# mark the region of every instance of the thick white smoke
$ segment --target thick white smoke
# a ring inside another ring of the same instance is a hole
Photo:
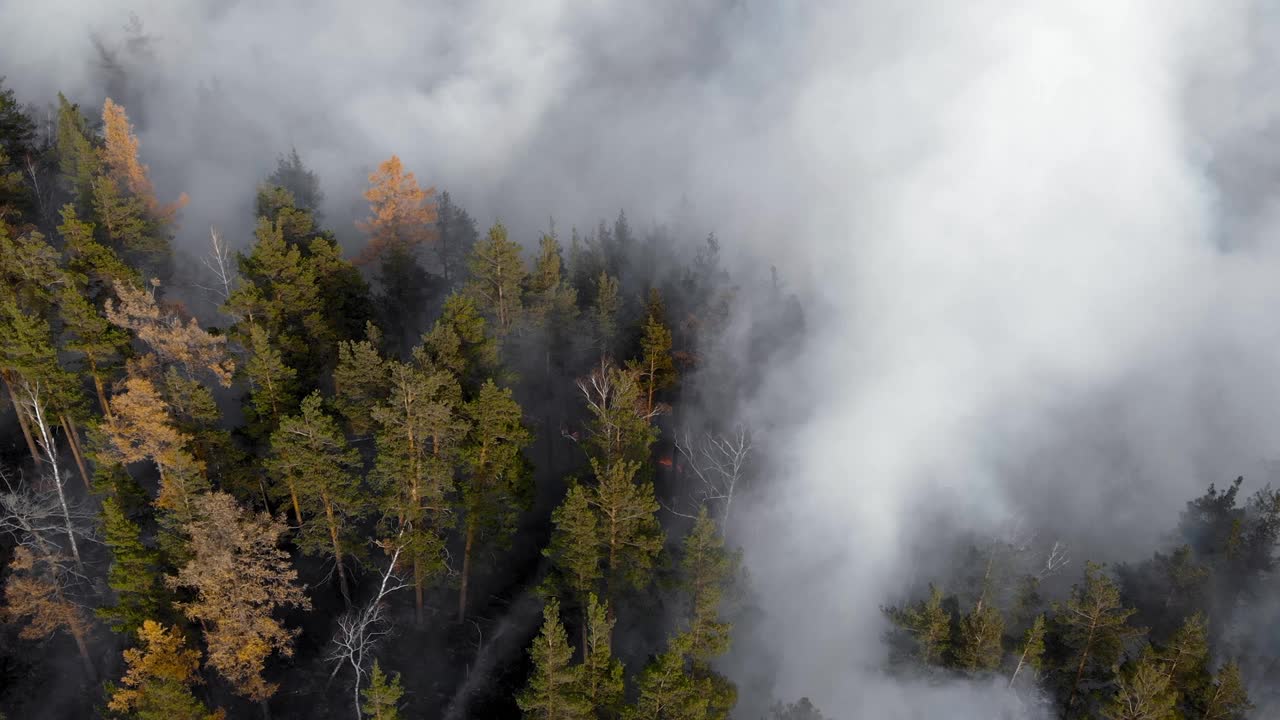
[[[1259,186],[1272,168],[1250,159],[1275,118],[1275,102],[1253,99],[1274,61],[1259,52],[1273,18],[1247,0],[881,1],[778,3],[736,0],[505,3],[115,1],[0,2],[0,67],[25,99],[43,101],[56,91],[96,104],[103,78],[89,33],[116,44],[132,10],[152,37],[147,54],[118,56],[129,73],[122,87],[158,180],[193,197],[186,218],[192,243],[208,222],[247,229],[253,185],[292,144],[321,173],[334,222],[358,214],[365,172],[392,151],[422,176],[452,189],[484,224],[501,215],[525,239],[554,212],[563,226],[626,209],[641,222],[660,219],[688,196],[734,254],[778,269],[807,302],[810,340],[762,387],[754,424],[770,428],[770,489],[735,527],[768,619],[741,647],[768,648],[780,657],[779,694],[809,697],[839,718],[995,717],[1018,706],[999,687],[908,685],[882,677],[879,607],[908,582],[941,517],[949,527],[986,530],[1017,516],[1078,543],[1077,557],[1126,558],[1148,553],[1185,500],[1205,484],[1259,468],[1278,452],[1280,334],[1272,329],[1280,257],[1264,231],[1272,214]]]

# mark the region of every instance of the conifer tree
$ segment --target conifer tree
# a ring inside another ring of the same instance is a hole
[[[1169,687],[1169,676],[1160,670],[1158,662],[1148,646],[1139,660],[1129,669],[1121,673],[1117,683],[1117,690],[1109,701],[1103,706],[1102,715],[1109,720],[1173,720],[1178,717],[1175,707],[1177,703],[1177,693]]]
[[[436,229],[438,238],[437,253],[446,292],[451,292],[463,286],[467,280],[467,261],[479,236],[474,219],[462,208],[454,203],[449,193],[445,190],[440,196]]]
[[[1214,681],[1204,692],[1203,700],[1199,704],[1203,720],[1243,720],[1253,707],[1249,699],[1241,677],[1239,666],[1234,662],[1228,662],[1222,667]]]
[[[91,207],[94,177],[99,173],[101,161],[94,145],[95,137],[88,120],[80,111],[78,106],[70,102],[59,92],[56,150],[61,177],[67,191],[82,211]]]
[[[1168,677],[1170,689],[1177,691],[1185,698],[1197,697],[1209,682],[1208,662],[1209,658],[1208,631],[1206,620],[1202,614],[1196,613],[1186,619],[1158,655],[1158,659],[1161,671]]]
[[[78,353],[83,357],[87,372],[92,379],[99,408],[104,416],[110,413],[106,392],[111,372],[117,366],[118,360],[128,352],[128,336],[124,331],[113,325],[89,302],[78,288],[68,285],[60,295],[60,314],[65,334],[61,344],[66,350]]]
[[[1021,654],[1007,686],[1012,687],[1020,672],[1028,668],[1033,674],[1033,678],[1037,676],[1041,670],[1045,651],[1045,620],[1044,615],[1038,615],[1027,630],[1023,637]]]
[[[957,666],[967,671],[995,671],[999,666],[1003,655],[1002,640],[1004,625],[1001,613],[992,603],[986,603],[963,615],[960,619],[955,646],[955,658]]]
[[[586,720],[593,717],[592,707],[582,693],[582,667],[570,665],[573,652],[560,619],[558,602],[553,598],[546,602],[542,629],[529,651],[534,667],[528,685],[516,698],[525,718],[535,718],[539,720]]]
[[[519,509],[527,503],[529,477],[522,452],[532,439],[522,422],[522,410],[514,400],[509,389],[500,389],[490,380],[481,387],[476,399],[465,406],[471,430],[462,448],[464,477],[461,495],[464,527],[464,551],[459,596],[459,620],[465,617],[468,585],[477,543],[491,537],[503,543],[512,531]]]
[[[621,462],[648,463],[650,447],[657,440],[658,430],[651,423],[658,412],[650,413],[646,411],[644,399],[636,373],[619,367],[606,359],[586,377],[578,381],[578,386],[586,401],[590,415],[585,442],[588,455],[608,466]]]
[[[452,523],[450,502],[459,447],[467,431],[466,422],[460,417],[461,391],[451,373],[432,366],[420,348],[411,363],[389,361],[385,364],[391,390],[387,398],[373,409],[372,416],[378,427],[374,479],[381,486],[386,511],[398,519],[400,527],[407,533],[407,551],[414,569],[415,603],[418,623],[423,621],[424,591],[427,582],[445,571],[445,533]]]
[[[630,370],[635,373],[644,394],[645,408],[646,413],[652,415],[656,410],[656,394],[675,385],[676,374],[671,352],[672,343],[671,332],[663,323],[660,315],[661,301],[658,297],[655,302],[651,299],[649,311],[646,315],[641,342],[641,356],[628,364]]]
[[[710,699],[712,694],[709,680],[696,678],[689,673],[685,660],[688,641],[687,636],[679,635],[670,639],[668,648],[644,669],[637,680],[638,698],[635,706],[628,708],[624,716],[628,720],[707,720],[710,716]]]
[[[655,560],[664,542],[663,533],[656,514],[659,507],[651,482],[635,482],[635,476],[640,464],[632,462],[619,463],[606,468],[593,458],[591,462],[597,483],[591,502],[599,518],[598,523],[607,591],[615,606],[625,587],[643,589],[650,581]]]
[[[123,650],[127,669],[119,687],[109,686],[108,710],[142,720],[220,720],[226,715],[220,710],[212,712],[192,694],[191,687],[201,682],[198,672],[200,655],[198,651],[187,648],[180,631],[147,619],[136,629],[140,647]]]
[[[589,707],[594,710],[594,717],[606,719],[618,717],[622,709],[624,694],[623,668],[621,662],[612,655],[612,632],[615,622],[609,616],[607,602],[599,601],[592,592],[587,598],[582,667],[582,695]]]
[[[736,569],[737,557],[724,549],[724,542],[715,525],[703,507],[684,541],[681,563],[682,584],[689,601],[688,625],[685,632],[689,639],[688,655],[696,661],[704,663],[728,651],[730,624],[721,621],[719,615],[724,586],[729,582]]]
[[[102,112],[104,140],[101,152],[103,169],[107,177],[144,203],[147,210],[156,221],[163,224],[171,222],[175,214],[188,200],[184,193],[173,205],[162,206],[157,199],[149,177],[149,169],[139,160],[139,144],[123,107],[107,97]]]
[[[268,183],[286,190],[291,196],[296,207],[309,213],[319,220],[324,195],[320,188],[318,176],[303,163],[296,149],[291,147],[290,154],[278,156],[276,169],[267,178]]]
[[[412,253],[420,246],[431,241],[433,226],[437,219],[434,188],[421,189],[413,173],[405,172],[399,158],[394,155],[380,164],[377,171],[369,175],[370,188],[363,194],[370,204],[370,216],[357,226],[369,236],[369,242],[357,261],[363,264],[371,262],[393,248]]]
[[[113,555],[106,582],[116,596],[114,604],[98,608],[97,615],[110,623],[113,631],[121,634],[134,635],[144,623],[159,616],[166,600],[166,592],[161,578],[159,554],[143,543],[139,526],[127,517],[114,497],[108,497],[102,502],[103,540]]]
[[[351,432],[358,436],[367,435],[374,427],[373,410],[377,403],[386,397],[390,390],[387,374],[379,346],[382,339],[381,333],[375,325],[367,323],[364,340],[347,340],[338,345],[338,362],[333,374],[335,393],[334,404],[346,421]]]
[[[552,520],[554,528],[550,544],[542,553],[552,561],[555,571],[554,582],[567,590],[582,609],[587,607],[586,600],[593,592],[602,576],[600,531],[598,517],[593,506],[594,490],[574,481],[570,486],[563,502],[553,511]],[[586,641],[586,624],[584,621],[584,648]]]
[[[596,279],[594,300],[591,309],[594,345],[599,354],[606,356],[612,354],[617,342],[619,301],[619,284],[616,278],[602,271]]]
[[[361,691],[365,703],[359,708],[371,720],[399,720],[399,702],[404,692],[400,682],[399,674],[388,675],[382,671],[379,662],[375,660],[370,676],[370,686]]]
[[[1115,662],[1123,647],[1123,642],[1137,632],[1127,624],[1134,611],[1123,607],[1118,587],[1103,571],[1103,566],[1087,562],[1083,584],[1074,587],[1065,605],[1057,613],[1062,629],[1063,640],[1070,652],[1071,661],[1069,671],[1067,709],[1073,712],[1082,682],[1091,667],[1108,668]]]
[[[355,548],[352,523],[366,513],[368,506],[355,475],[359,465],[359,454],[348,446],[335,421],[322,410],[323,400],[317,391],[303,400],[299,413],[285,418],[271,437],[272,453],[267,465],[272,475],[281,482],[291,498],[299,528],[298,545],[304,552],[333,558],[342,595],[349,603],[351,598],[346,560]]]
[[[423,337],[424,346],[433,363],[453,373],[458,379],[468,397],[474,397],[485,379],[499,373],[497,344],[486,331],[486,322],[471,298],[460,294],[453,294],[446,299],[442,313],[430,332]]]
[[[278,688],[261,677],[265,660],[274,652],[290,657],[295,630],[288,630],[273,615],[277,610],[288,607],[310,608],[310,602],[296,582],[297,572],[290,565],[288,554],[276,547],[286,526],[264,514],[243,511],[231,496],[217,491],[198,497],[196,518],[185,527],[190,535],[191,558],[168,583],[172,586],[193,590],[194,600],[178,605],[189,619],[201,625],[208,650],[208,664],[229,681],[238,694],[264,704]]]
[[[905,609],[887,608],[886,613],[893,624],[905,630],[911,637],[917,650],[917,658],[926,665],[939,665],[950,649],[951,637],[951,615],[943,606],[943,592],[930,583],[929,598]]]
[[[507,230],[501,223],[497,223],[489,231],[486,237],[475,244],[469,261],[470,277],[466,292],[476,303],[477,307],[486,318],[497,338],[504,338],[511,330],[522,310],[521,290],[527,273],[519,245],[508,239]]]
[[[251,390],[245,407],[246,422],[251,436],[260,438],[269,436],[276,428],[285,414],[292,412],[296,405],[296,372],[285,363],[282,355],[272,342],[265,329],[257,325],[250,325],[248,347],[249,357],[243,368]]]

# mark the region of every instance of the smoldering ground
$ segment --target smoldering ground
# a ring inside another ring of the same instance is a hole
[[[809,696],[836,717],[992,717],[1026,711],[997,687],[907,684],[883,677],[880,604],[898,593],[947,534],[936,527],[982,532],[1016,518],[1070,542],[1078,558],[1125,559],[1148,554],[1185,501],[1209,483],[1246,473],[1260,485],[1277,450],[1277,255],[1271,187],[1276,95],[1269,87],[1274,12],[1251,0],[1156,2],[767,2],[528,3],[61,2],[0,5],[0,65],[23,98],[42,101],[58,89],[89,105],[109,86],[129,104],[159,187],[191,193],[182,244],[197,249],[210,222],[247,241],[253,185],[291,145],[321,174],[331,224],[351,238],[366,172],[393,151],[422,177],[450,189],[484,223],[500,216],[528,241],[553,209],[562,227],[626,208],[639,223],[665,221],[689,198],[701,228],[714,226],[744,266],[776,265],[807,307],[808,336],[769,371],[749,414],[769,446],[766,482],[734,525],[765,619],[740,631],[728,667],[748,678],[766,666],[778,697]],[[141,20],[143,43],[123,29],[131,11]]]

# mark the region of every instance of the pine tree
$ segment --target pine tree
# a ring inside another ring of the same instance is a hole
[[[686,636],[681,635],[670,639],[668,649],[645,668],[637,680],[638,696],[636,705],[628,709],[624,716],[628,720],[705,720],[710,717],[709,703],[712,694],[709,680],[696,678],[689,673],[685,660],[688,640]]]
[[[526,278],[526,305],[533,321],[554,337],[547,338],[549,344],[560,338],[577,315],[577,294],[575,289],[564,280],[562,269],[561,247],[553,234],[544,234],[540,240],[539,253],[535,261],[533,270]]]
[[[244,373],[248,381],[250,392],[244,410],[250,436],[257,438],[267,438],[278,426],[282,418],[296,407],[296,372],[284,362],[283,355],[273,344],[265,329],[257,325],[250,325],[248,349],[250,356],[244,366]]]
[[[581,693],[582,681],[582,667],[569,665],[574,652],[567,642],[566,632],[560,620],[558,603],[554,598],[548,600],[544,608],[544,624],[530,651],[534,668],[527,687],[517,696],[517,702],[525,717],[543,720],[585,720],[593,717],[592,707]]]
[[[1103,567],[1094,563],[1086,563],[1084,584],[1073,587],[1071,594],[1065,605],[1057,613],[1062,629],[1063,640],[1071,655],[1072,676],[1068,683],[1068,698],[1066,704],[1068,712],[1074,709],[1082,681],[1091,667],[1107,668],[1114,664],[1122,649],[1124,641],[1138,632],[1127,624],[1134,611],[1123,607],[1118,586],[1103,571]]]
[[[1199,704],[1203,720],[1244,720],[1253,706],[1250,702],[1241,677],[1239,666],[1234,662],[1227,662],[1219,672],[1215,680],[1204,692],[1203,699]]]
[[[1133,667],[1121,673],[1117,683],[1117,691],[1103,707],[1102,714],[1108,720],[1173,720],[1179,716],[1175,709],[1177,702],[1177,693],[1169,687],[1169,676],[1160,669],[1158,661],[1148,647]]]
[[[60,92],[57,124],[56,153],[63,183],[67,191],[76,202],[78,209],[86,210],[92,206],[93,178],[99,173],[101,162],[94,144],[95,138],[87,119],[80,111],[78,106],[69,102]]]
[[[351,596],[345,559],[350,556],[355,546],[353,523],[367,511],[368,505],[356,478],[360,462],[359,454],[347,444],[335,421],[322,411],[323,400],[317,391],[303,400],[299,414],[284,418],[271,438],[272,455],[268,462],[269,472],[282,483],[291,498],[299,527],[298,545],[303,552],[333,558],[342,596],[350,603]]]
[[[590,416],[585,443],[588,455],[608,466],[623,462],[647,463],[650,459],[650,448],[657,438],[659,430],[651,424],[657,413],[647,413],[637,373],[616,366],[606,359],[586,378],[579,380],[578,385],[586,400]]]
[[[604,356],[611,355],[616,346],[618,333],[617,318],[619,307],[619,284],[617,279],[602,271],[597,278],[595,284],[595,296],[591,311],[594,345],[597,351]]]
[[[955,650],[955,658],[957,666],[967,671],[994,671],[999,667],[1003,654],[1002,641],[1004,626],[1002,615],[992,603],[985,603],[961,617],[959,624]]]
[[[265,659],[275,651],[286,657],[292,655],[292,642],[297,630],[288,630],[272,614],[285,607],[311,608],[303,589],[295,584],[298,573],[291,567],[288,554],[276,547],[286,526],[266,515],[242,510],[230,495],[218,492],[198,497],[196,518],[186,528],[190,537],[191,558],[169,582],[171,586],[193,590],[194,600],[179,605],[188,618],[202,626],[208,652],[208,664],[226,678],[239,695],[264,703],[278,688],[261,677]]]
[[[1168,677],[1170,689],[1178,691],[1184,698],[1196,697],[1201,694],[1210,681],[1208,666],[1209,655],[1207,623],[1203,614],[1196,613],[1186,619],[1158,655],[1158,659],[1161,671]]]
[[[116,596],[114,604],[97,609],[97,615],[110,623],[113,632],[130,635],[136,633],[145,621],[158,617],[166,603],[166,591],[162,582],[159,554],[144,545],[141,538],[141,529],[125,515],[116,499],[108,496],[102,503],[103,538],[113,557],[107,575],[107,583]]]
[[[601,543],[598,517],[593,507],[594,490],[575,482],[570,487],[563,502],[553,511],[552,520],[554,528],[550,544],[542,553],[552,561],[555,570],[554,583],[562,586],[569,591],[580,607],[586,608],[586,600],[593,592],[602,576],[601,561]],[[584,644],[586,632],[584,622]]]
[[[651,299],[650,310],[646,316],[641,344],[641,356],[627,365],[636,375],[644,396],[646,413],[652,415],[656,409],[656,394],[674,385],[677,377],[671,353],[672,341],[671,332],[663,323],[659,314],[661,301],[658,297],[657,308]]]
[[[369,175],[370,188],[363,194],[370,204],[370,216],[357,227],[369,235],[369,242],[357,261],[363,265],[379,258],[392,248],[412,253],[418,247],[432,240],[433,226],[437,219],[434,188],[421,189],[413,173],[405,173],[399,157],[393,155],[381,164],[377,171]]]
[[[640,464],[632,462],[619,463],[607,468],[592,458],[591,462],[596,481],[595,492],[590,501],[597,514],[606,585],[610,599],[616,604],[627,586],[639,590],[649,585],[655,560],[663,545],[664,536],[656,514],[659,507],[651,482],[636,483],[634,478]]]
[[[291,148],[290,154],[278,156],[276,169],[266,178],[269,184],[286,190],[292,196],[295,206],[309,213],[319,220],[324,197],[319,184],[319,179],[315,173],[305,166],[295,148]]]
[[[508,239],[506,228],[500,222],[489,229],[488,236],[475,244],[469,261],[470,279],[466,291],[489,322],[494,333],[500,339],[507,335],[522,312],[521,289],[527,273],[519,245]]]
[[[361,692],[364,699],[364,704],[360,709],[371,720],[399,720],[399,714],[398,705],[403,692],[398,674],[389,676],[382,671],[379,662],[375,660],[370,677],[370,685]]]
[[[490,380],[480,388],[477,398],[465,407],[471,429],[461,451],[465,470],[462,491],[462,510],[464,526],[464,552],[459,597],[459,620],[465,617],[469,577],[477,543],[492,535],[502,542],[509,536],[520,508],[526,504],[529,490],[529,478],[522,451],[531,441],[531,436],[522,424],[522,411],[508,389],[500,389]]]
[[[1012,687],[1018,676],[1025,669],[1029,669],[1033,674],[1033,678],[1037,677],[1042,668],[1045,646],[1045,620],[1044,615],[1038,615],[1024,634],[1021,654],[1007,686]]]
[[[941,590],[931,584],[929,598],[905,609],[887,608],[886,613],[893,624],[907,632],[912,639],[917,650],[917,658],[926,665],[939,665],[949,651],[951,643],[951,615],[943,605],[944,596]]]
[[[445,531],[453,524],[448,500],[454,489],[454,476],[459,446],[467,431],[466,422],[460,417],[461,391],[452,374],[431,365],[424,352],[419,348],[412,363],[389,361],[385,364],[391,390],[386,400],[375,407],[371,415],[377,425],[377,457],[373,477],[381,487],[385,510],[398,519],[400,527],[408,533],[408,553],[414,568],[415,602],[418,623],[423,621],[424,591],[427,582],[445,572]]]
[[[74,205],[66,204],[61,211],[62,222],[57,229],[63,241],[66,268],[77,277],[77,284],[86,298],[99,306],[110,296],[113,286],[118,283],[134,286],[142,286],[142,278],[138,271],[125,263],[115,251],[95,239],[96,226],[80,219]]]
[[[345,341],[339,344],[337,365],[333,374],[335,391],[334,404],[346,421],[351,432],[358,436],[367,435],[374,427],[373,410],[377,403],[386,397],[390,389],[384,360],[380,354],[381,334],[376,326],[369,322],[366,327],[366,339]]]
[[[446,292],[451,292],[463,286],[467,280],[467,261],[478,238],[478,233],[475,222],[465,210],[453,202],[449,192],[441,192],[438,211],[437,228],[438,241],[437,250],[442,276]]]
[[[684,541],[681,568],[682,583],[689,600],[688,626],[685,632],[689,639],[688,655],[696,661],[706,662],[726,652],[729,646],[729,624],[721,621],[719,615],[724,588],[736,571],[737,557],[725,550],[723,538],[703,507]]]
[[[486,331],[486,321],[479,312],[473,300],[464,295],[453,294],[446,299],[442,313],[430,332],[423,338],[424,346],[433,363],[453,373],[459,380],[466,394],[473,398],[485,379],[499,373],[497,344]]]
[[[123,654],[127,669],[120,687],[109,687],[108,710],[142,720],[220,720],[226,715],[220,710],[212,712],[192,694],[191,687],[201,682],[198,672],[200,657],[199,651],[188,649],[180,632],[148,619],[137,628],[139,647],[125,650]]]
[[[624,698],[624,685],[622,662],[612,656],[612,631],[615,623],[609,616],[607,602],[598,601],[596,594],[592,593],[587,596],[582,671],[582,695],[596,718],[616,718],[621,711]]]

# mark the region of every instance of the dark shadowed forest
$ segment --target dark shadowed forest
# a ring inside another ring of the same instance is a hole
[[[806,488],[780,430],[759,407],[829,325],[811,319],[829,313],[747,244],[681,217],[635,222],[623,206],[568,220],[548,206],[542,230],[476,220],[464,199],[396,155],[371,159],[363,196],[333,201],[305,151],[280,146],[273,171],[246,186],[219,190],[253,211],[201,229],[187,226],[185,189],[154,181],[148,164],[162,161],[121,102],[20,96],[0,81],[0,718],[200,720],[219,718],[527,718],[543,720],[856,720],[872,717],[865,706],[831,706],[799,682],[775,683],[795,649],[775,647],[763,628],[821,627],[826,618],[769,618],[749,552],[778,529],[745,512]],[[1068,537],[1049,508],[1007,523],[945,522],[900,543],[917,556],[874,604],[835,596],[818,605],[876,631],[848,661],[827,659],[834,680],[958,698],[953,717],[1137,720],[1238,720],[1271,717],[1280,699],[1280,490],[1228,466],[1167,516],[1156,547],[1110,547],[1083,522]],[[782,561],[809,573],[833,572],[842,556],[886,552],[851,540]],[[854,496],[894,478],[828,478]],[[860,452],[844,431],[823,439],[832,458]],[[943,717],[904,711],[876,694],[885,718]],[[354,218],[329,218],[326,209],[359,206]],[[99,98],[116,91],[109,62]],[[791,516],[797,537],[812,518]],[[862,372],[854,353],[838,364]]]

